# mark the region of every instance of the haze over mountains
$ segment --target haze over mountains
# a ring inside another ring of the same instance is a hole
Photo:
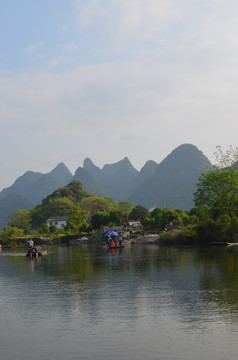
[[[79,167],[73,175],[63,163],[61,163],[49,173],[43,174],[36,172],[28,171],[22,176],[17,179],[14,184],[0,192],[0,226],[2,227],[6,225],[8,215],[13,211],[17,209],[28,209],[35,206],[40,203],[42,199],[60,187],[64,187],[72,181],[76,180],[81,182],[85,190],[92,194],[99,196],[107,196],[111,197],[117,201],[122,200],[126,200],[130,201],[135,205],[140,204],[148,208],[156,206],[188,210],[194,206],[193,201],[193,194],[196,189],[196,184],[199,176],[205,171],[213,165],[207,158],[196,146],[189,144],[183,144],[174,150],[159,164],[151,160],[147,161],[140,171],[136,170],[127,157],[117,163],[104,165],[102,169],[93,164],[92,160],[88,158],[85,159],[83,167]]]

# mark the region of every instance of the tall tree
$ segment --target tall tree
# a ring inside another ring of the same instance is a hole
[[[32,225],[34,227],[38,227],[42,225],[46,220],[48,218],[54,216],[63,216],[68,215],[71,209],[73,208],[74,204],[71,200],[65,197],[61,198],[49,198],[48,200],[37,206],[31,211]]]
[[[99,229],[101,225],[105,225],[105,226],[109,224],[110,218],[109,213],[100,211],[99,211],[92,215],[91,220],[91,225],[93,229]]]
[[[149,213],[149,210],[141,205],[137,205],[131,212],[129,216],[129,219],[136,220],[138,220],[143,221]]]
[[[13,227],[19,228],[20,229],[27,230],[30,228],[30,224],[31,220],[30,211],[29,211],[25,209],[18,209],[14,211],[8,216],[8,226]]]
[[[109,216],[109,220],[112,225],[116,225],[118,226],[123,224],[124,220],[124,216],[123,211],[119,210],[111,210]]]
[[[75,231],[79,231],[80,227],[83,225],[88,225],[87,221],[88,215],[87,211],[82,210],[80,207],[81,206],[75,206],[70,210],[68,222],[68,226],[71,230]]]
[[[87,211],[92,215],[99,211],[102,211],[109,212],[112,210],[117,209],[117,205],[115,201],[112,198],[108,197],[102,197],[92,196],[82,200],[80,203],[80,205],[82,209]]]
[[[238,167],[238,147],[234,148],[231,145],[226,151],[222,150],[221,146],[220,145],[216,147],[217,151],[214,153],[216,161],[215,167],[219,168]]]
[[[194,195],[194,201],[196,206],[209,209],[210,211],[214,211],[219,208],[220,213],[228,215],[230,219],[231,227],[233,226],[233,221],[234,217],[238,215],[238,172],[233,168],[228,168],[214,170],[203,174],[199,179],[197,186],[197,190]]]
[[[134,206],[133,205],[130,201],[122,200],[118,202],[118,208],[123,211],[124,214],[131,214],[129,213],[133,210]]]

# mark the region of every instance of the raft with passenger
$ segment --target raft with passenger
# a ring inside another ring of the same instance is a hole
[[[36,248],[28,248],[27,251],[26,256],[29,257],[38,257],[44,255],[48,254],[47,253],[47,250],[39,250]]]
[[[125,246],[123,244],[123,237],[121,233],[120,236],[114,231],[109,231],[103,235],[108,237],[107,244],[108,245],[104,247],[107,247],[109,251],[110,250],[124,248]],[[119,241],[117,241],[116,237],[119,236]]]
[[[126,247],[123,245],[117,245],[113,246],[109,246],[108,249],[110,250],[115,249],[122,248]]]

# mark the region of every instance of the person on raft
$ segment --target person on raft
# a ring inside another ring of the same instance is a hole
[[[27,241],[28,247],[27,252],[32,254],[33,253],[37,253],[37,249],[34,245],[34,243],[32,239],[30,239]]]
[[[111,236],[109,234],[108,239],[108,247],[110,247],[112,242]]]
[[[115,241],[113,239],[110,246],[113,247],[117,246],[116,245]]]
[[[123,238],[122,234],[120,234],[119,239],[119,246],[122,246]]]
[[[30,248],[30,249],[34,247],[34,243],[32,239],[28,239],[30,240],[27,240],[28,248]]]

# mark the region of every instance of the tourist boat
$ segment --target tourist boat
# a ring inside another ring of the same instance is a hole
[[[219,241],[221,242],[217,241],[219,242],[211,242],[211,245],[216,246],[226,246],[230,243],[226,242],[223,242]]]
[[[217,246],[225,246],[229,247],[234,246],[238,246],[238,245],[237,241],[236,243],[226,242],[213,242],[210,244]]]
[[[47,254],[47,250],[43,250],[41,251],[37,250],[37,251],[28,250],[26,254],[27,257],[36,257],[40,256],[45,255]]]
[[[232,243],[228,242],[227,245],[227,247],[236,246],[238,246],[238,245],[237,241],[236,243]]]
[[[114,246],[109,246],[108,248],[109,250],[114,249],[123,248],[126,246],[122,245],[118,245]]]
[[[113,246],[103,245],[103,248],[110,250],[123,248],[126,246],[124,245],[119,245]]]

